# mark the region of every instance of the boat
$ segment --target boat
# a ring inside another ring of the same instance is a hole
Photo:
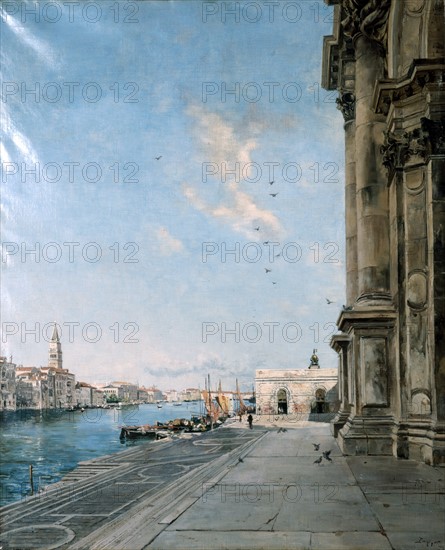
[[[160,430],[156,427],[146,426],[128,426],[121,428],[120,439],[135,439],[144,438],[151,439],[155,440],[164,439],[170,435],[168,431],[164,430]]]
[[[157,408],[160,408],[158,409],[162,408],[162,404],[161,403],[157,403]]]
[[[173,406],[182,406],[182,402],[173,402]]]

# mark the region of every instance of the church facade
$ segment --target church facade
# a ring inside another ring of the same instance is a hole
[[[436,464],[445,463],[445,97],[445,4],[443,0],[326,0],[334,9],[334,32],[324,40],[322,85],[327,90],[338,90],[338,106],[344,117],[345,147],[345,180],[347,301],[336,322],[341,333],[332,338],[331,344],[340,356],[339,387],[341,407],[333,425],[333,432],[345,454],[392,455]]]
[[[256,370],[255,383],[256,407],[256,414],[261,415],[308,415],[312,413],[326,413],[338,411],[339,405],[337,386],[338,376],[338,369],[320,369],[318,358],[314,349],[309,367],[305,369],[285,370],[274,369],[268,370]]]

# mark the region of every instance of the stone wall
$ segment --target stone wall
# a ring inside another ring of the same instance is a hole
[[[257,414],[265,415],[274,414],[290,414],[299,413],[308,414],[312,412],[337,412],[339,405],[337,387],[337,369],[297,369],[295,370],[257,370],[255,380],[256,408]]]
[[[418,459],[430,464],[445,463],[445,98],[445,21],[443,0],[327,0],[334,8],[334,32],[324,40],[322,85],[327,89],[339,91],[338,106],[344,116],[345,143],[346,265],[347,303],[338,318],[339,333],[332,338],[332,346],[340,355],[339,382],[341,408],[332,426],[344,454],[379,454]]]

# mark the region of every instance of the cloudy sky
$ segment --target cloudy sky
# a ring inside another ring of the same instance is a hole
[[[238,376],[243,388],[251,388],[256,368],[306,368],[313,348],[317,348],[322,368],[337,366],[337,357],[327,344],[344,299],[343,158],[342,118],[335,104],[335,95],[320,88],[323,35],[332,33],[331,11],[321,2],[240,2],[161,1],[101,2],[3,2],[1,57],[3,69],[2,107],[4,138],[2,145],[2,353],[25,365],[45,365],[52,321],[61,326],[64,363],[81,380],[103,382],[119,378],[167,388],[203,385],[206,372],[229,388]]]

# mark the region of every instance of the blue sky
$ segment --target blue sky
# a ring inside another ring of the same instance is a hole
[[[317,347],[322,367],[337,366],[337,358],[327,342],[344,299],[343,157],[342,118],[331,95],[320,87],[323,34],[331,34],[330,10],[321,2],[279,2],[271,22],[265,2],[238,4],[239,20],[223,12],[230,3],[189,1],[103,2],[81,3],[71,15],[64,3],[9,2],[2,6],[3,123],[2,174],[3,229],[2,296],[2,354],[12,354],[16,363],[42,365],[47,361],[47,343],[41,328],[55,320],[61,325],[64,363],[81,380],[103,382],[117,378],[175,388],[202,385],[206,372],[230,388],[237,376],[244,388],[251,387],[256,368],[306,368],[313,348]],[[229,333],[223,338],[223,323],[229,329],[239,329],[240,339]],[[239,258],[221,253],[239,246]],[[37,166],[40,181],[24,171]],[[39,336],[25,333],[38,323]],[[239,168],[240,178],[222,171]],[[37,254],[20,255],[38,244]],[[95,341],[95,326],[101,329],[101,339]],[[73,336],[68,334],[68,323],[75,323]],[[321,16],[316,23],[314,6],[318,6]],[[263,243],[277,243],[270,259],[270,246]],[[37,85],[37,94],[23,94]],[[274,162],[273,185],[268,176]],[[123,342],[125,335],[138,342]],[[237,90],[238,97],[223,90]]]

